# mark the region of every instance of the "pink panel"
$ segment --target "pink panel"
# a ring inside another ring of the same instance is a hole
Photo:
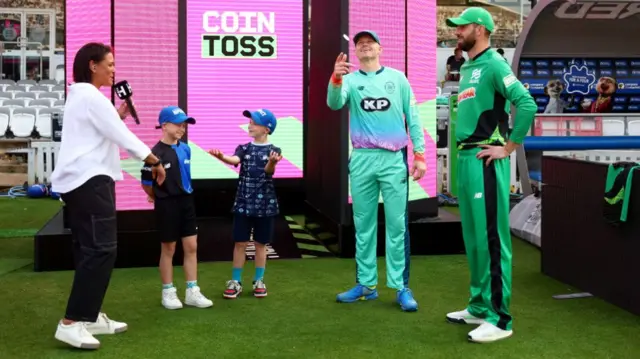
[[[436,0],[407,0],[408,12],[407,26],[408,30],[408,76],[418,104],[432,100],[436,98],[436,37]],[[427,173],[420,182],[421,185],[431,197],[435,197],[437,190],[437,180],[436,175],[437,171],[436,138],[436,117],[435,106],[428,108],[429,113],[423,110],[420,114],[421,118],[426,118],[423,122],[428,122],[425,126],[425,155],[427,167]],[[410,146],[409,157],[409,163],[412,163],[412,146]]]
[[[129,127],[138,137],[151,147],[160,140],[161,134],[160,130],[155,130],[158,114],[162,107],[169,105],[178,105],[178,0],[153,1],[143,0],[115,0],[115,47],[116,81],[127,80],[132,87],[134,100],[141,124],[137,125],[130,117],[126,121]],[[129,174],[125,173],[125,180],[117,183],[117,210],[151,209],[152,207],[146,200],[146,196],[140,186],[140,181],[133,176],[139,177],[139,170],[142,166],[141,162]],[[124,159],[130,156],[123,150],[120,157]],[[116,107],[122,102],[116,98]]]
[[[66,22],[65,27],[66,35],[65,56],[66,78],[65,84],[73,83],[73,66],[74,58],[78,50],[84,45],[89,42],[100,42],[111,45],[111,1],[81,0],[67,0],[65,6],[65,14]],[[103,86],[102,91],[110,100],[111,96],[111,89]]]
[[[283,159],[278,165],[275,177],[284,178],[302,178],[302,153],[303,73],[304,25],[302,0],[187,0],[188,103],[186,111],[200,121],[189,133],[189,139],[202,149],[218,148],[227,154],[232,154],[236,146],[252,141],[243,128],[249,122],[242,114],[243,110],[254,110],[265,107],[272,111],[279,120],[275,135],[271,139],[273,143],[283,149]],[[226,41],[227,49],[235,49],[231,37],[244,35],[263,36],[275,36],[277,45],[276,56],[272,58],[222,57],[221,47],[215,47],[217,57],[203,56],[203,35],[229,36]],[[193,178],[231,178],[239,168],[230,165],[225,173],[210,170],[193,162],[192,172]],[[247,20],[241,12],[259,13]],[[210,29],[204,29],[203,18],[207,12],[206,20]],[[269,19],[272,14],[274,30]]]

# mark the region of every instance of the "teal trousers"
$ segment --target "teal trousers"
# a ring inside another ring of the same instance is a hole
[[[369,286],[376,286],[378,282],[377,261],[378,199],[382,193],[386,232],[385,247],[387,276],[387,286],[398,290],[408,287],[410,262],[410,247],[407,210],[408,202],[408,187],[409,173],[406,152],[402,151],[395,152],[379,149],[354,149],[349,160],[349,167],[354,225],[356,234],[356,262],[357,282],[362,285]]]

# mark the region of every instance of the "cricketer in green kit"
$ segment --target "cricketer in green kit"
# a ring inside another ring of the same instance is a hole
[[[424,156],[424,129],[419,119],[414,95],[407,78],[401,71],[380,65],[379,56],[381,50],[379,36],[371,31],[361,31],[353,37],[361,69],[350,74],[346,54],[339,55],[334,66],[334,72],[328,86],[327,105],[335,111],[346,105],[350,112],[349,122],[353,149],[349,162],[354,223],[356,234],[356,287],[337,295],[337,301],[343,303],[375,299],[379,296],[376,288],[378,280],[376,251],[377,239],[378,198],[381,192],[384,205],[386,233],[386,246],[387,286],[396,290],[396,299],[402,310],[409,312],[416,311],[418,306],[408,285],[410,252],[407,213],[408,199],[409,171],[415,180],[419,180],[426,172]],[[414,148],[414,160],[410,170],[407,161],[407,148],[410,137]]]
[[[515,76],[505,59],[490,48],[489,38],[495,27],[491,14],[483,8],[472,7],[466,9],[459,17],[446,20],[448,26],[455,28],[459,48],[468,53],[469,60],[461,67],[458,100],[458,116],[456,134],[458,150],[458,199],[465,245],[471,274],[470,299],[465,310],[446,314],[449,322],[480,325],[468,334],[469,341],[486,343],[512,336],[512,318],[510,312],[512,274],[512,253],[509,221],[510,173],[510,154],[522,143],[531,125],[538,107],[528,91]],[[509,135],[509,115],[511,103],[517,108],[513,128]]]

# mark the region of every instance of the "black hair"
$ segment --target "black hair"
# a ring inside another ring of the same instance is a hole
[[[105,59],[106,55],[112,52],[111,47],[102,43],[92,42],[86,44],[78,50],[75,56],[73,66],[73,79],[75,83],[90,83],[92,80],[92,73],[90,67],[90,62],[92,61],[96,63],[103,61]]]
[[[501,55],[504,55],[504,50],[501,48],[499,48],[495,51]]]

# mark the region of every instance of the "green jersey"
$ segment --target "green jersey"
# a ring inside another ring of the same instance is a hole
[[[504,145],[508,139],[520,145],[530,128],[537,111],[537,105],[529,92],[515,76],[505,59],[492,49],[487,49],[463,64],[460,70],[460,77],[458,99],[458,118],[456,126],[456,138],[459,146],[467,145],[488,144]],[[516,115],[512,132],[509,137],[509,124],[510,102],[516,107]]]

